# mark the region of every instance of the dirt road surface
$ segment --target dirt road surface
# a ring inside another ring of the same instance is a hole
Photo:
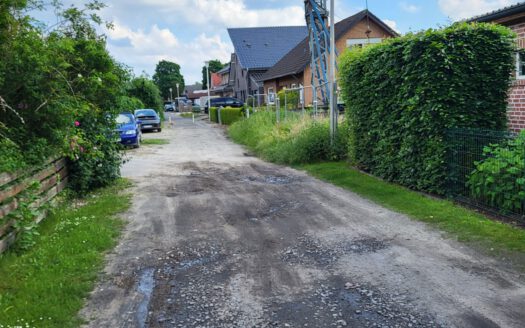
[[[123,167],[123,175],[135,181],[133,207],[124,217],[129,222],[120,243],[107,258],[107,265],[82,314],[88,322],[87,327],[474,327],[525,327],[525,279],[519,272],[443,236],[440,232],[376,205],[349,192],[312,178],[299,171],[266,163],[247,154],[245,150],[227,139],[222,129],[199,120],[195,122],[177,117],[174,128],[165,128],[161,134],[147,134],[144,138],[165,138],[171,141],[170,145],[144,147],[130,152],[130,161]]]

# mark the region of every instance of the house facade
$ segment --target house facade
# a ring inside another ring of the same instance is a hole
[[[230,78],[230,65],[226,65],[225,67],[216,73],[212,73],[212,85],[211,94],[222,97],[234,97],[233,86],[233,82]]]
[[[509,93],[508,106],[508,121],[509,129],[517,132],[525,129],[525,53],[516,53],[516,68],[513,74],[515,78],[512,83]],[[481,16],[470,19],[469,22],[484,22],[500,24],[508,27],[514,31],[517,35],[516,43],[517,42],[518,49],[525,49],[525,1]]]
[[[270,99],[273,99],[275,94],[284,88],[304,87],[304,101],[307,106],[313,104],[314,94],[312,87],[312,77],[310,64],[311,60],[309,41],[307,36],[294,48],[282,58],[279,62],[266,72],[262,78],[264,91],[268,95]],[[384,39],[394,37],[398,35],[395,31],[377,17],[367,10],[362,11],[335,24],[335,36],[337,53],[340,54],[348,47],[361,47],[367,44],[380,42]]]
[[[264,93],[262,78],[264,74],[280,60],[285,55],[307,36],[307,30],[306,26],[287,26],[283,27],[238,28],[229,28],[228,32],[232,41],[235,51],[232,55],[230,64],[229,77],[234,97],[246,101],[251,96]]]

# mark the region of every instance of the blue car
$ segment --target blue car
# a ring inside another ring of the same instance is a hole
[[[140,121],[137,121],[134,115],[130,113],[121,113],[117,116],[116,121],[120,139],[120,142],[122,145],[131,146],[138,148],[142,139],[142,137],[140,125]]]

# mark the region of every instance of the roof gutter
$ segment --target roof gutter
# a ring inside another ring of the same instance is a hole
[[[518,14],[523,13],[525,14],[525,4],[522,3],[512,7],[495,12],[491,13],[485,15],[472,18],[468,20],[465,21],[469,23],[476,22],[490,22]]]

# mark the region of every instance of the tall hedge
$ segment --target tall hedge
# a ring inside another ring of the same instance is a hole
[[[245,112],[244,108],[236,108],[226,107],[221,109],[220,108],[221,119],[221,123],[225,125],[230,125],[244,117],[244,112]],[[210,107],[210,114],[211,122],[219,123],[218,114],[218,107]]]
[[[412,188],[441,194],[445,192],[446,174],[446,145],[444,137],[446,129],[456,127],[480,128],[497,130],[506,128],[507,93],[514,64],[515,34],[507,28],[495,25],[481,24],[470,25],[465,23],[456,25],[440,30],[431,30],[385,41],[381,44],[360,50],[347,51],[340,60],[340,79],[351,125],[350,140],[350,158],[360,167],[377,176]]]

